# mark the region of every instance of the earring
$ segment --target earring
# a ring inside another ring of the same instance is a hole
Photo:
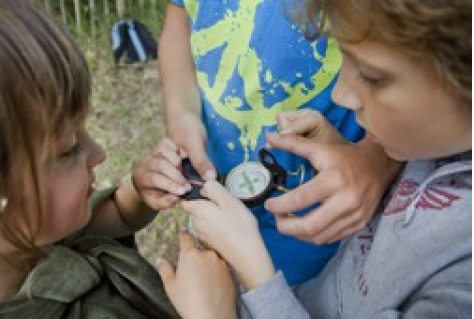
[[[7,205],[7,198],[0,197],[0,212],[3,212],[5,208]]]

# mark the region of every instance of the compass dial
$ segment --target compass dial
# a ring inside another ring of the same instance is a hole
[[[263,194],[269,185],[271,179],[270,172],[261,164],[257,162],[246,162],[234,168],[228,175],[225,182],[226,187],[233,195],[242,200],[251,200]]]

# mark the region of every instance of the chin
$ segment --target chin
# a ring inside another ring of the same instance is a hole
[[[407,157],[405,154],[391,150],[388,149],[384,147],[384,150],[388,157],[389,157],[394,160],[402,162],[410,160],[412,158]]]

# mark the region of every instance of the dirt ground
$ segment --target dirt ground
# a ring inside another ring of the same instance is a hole
[[[144,64],[121,66],[117,68],[111,63],[106,64],[102,63],[92,68],[93,84],[93,91],[92,96],[93,110],[88,125],[91,135],[105,148],[107,155],[107,160],[96,169],[97,188],[103,188],[118,183],[123,179],[127,179],[133,162],[148,152],[154,147],[164,134],[159,77],[155,60]],[[136,240],[141,253],[152,263],[159,257],[166,258],[174,262],[178,253],[177,235],[187,222],[186,214],[176,209],[172,209],[159,213],[151,224],[136,235]]]

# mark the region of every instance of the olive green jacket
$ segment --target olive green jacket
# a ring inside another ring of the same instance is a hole
[[[113,239],[101,236],[87,234],[83,231],[52,247],[48,252],[48,256],[31,271],[14,299],[10,301],[0,303],[0,318],[45,319],[61,318],[74,319],[91,318],[95,319],[104,318],[179,318],[166,295],[162,283],[161,279],[154,269],[142,258],[137,251],[123,246]],[[93,206],[97,207],[103,200],[112,194],[112,189],[96,195],[93,201]]]

